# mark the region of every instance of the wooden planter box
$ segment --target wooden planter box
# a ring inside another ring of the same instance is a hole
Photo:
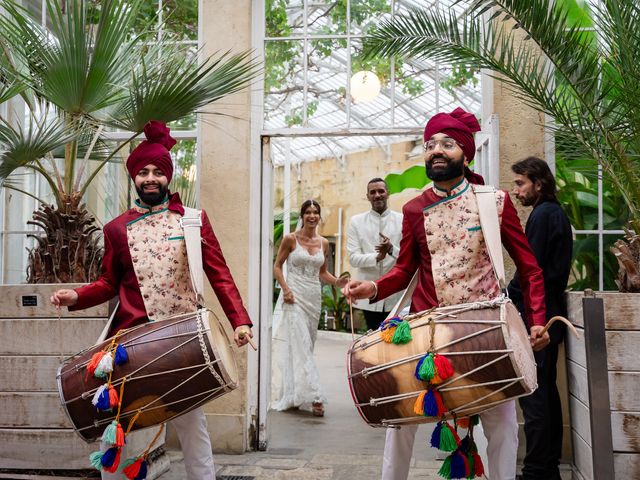
[[[581,292],[569,292],[568,299],[570,319],[582,336],[578,341],[572,335],[567,335],[567,366],[569,382],[572,434],[574,454],[574,471],[578,479],[640,479],[640,294],[627,294],[611,292],[597,293],[590,298]]]
[[[88,457],[91,452],[98,450],[99,444],[87,444],[75,433],[61,405],[56,382],[57,369],[62,359],[76,353],[93,344],[102,330],[108,317],[107,304],[78,312],[68,312],[66,308],[60,310],[63,317],[58,318],[56,309],[48,302],[51,295],[61,285],[0,285],[0,478],[3,478],[2,469],[47,470],[84,470],[90,468]],[[150,428],[130,437],[128,445],[130,456],[142,452],[157,432],[157,428]],[[154,478],[168,469],[169,463],[166,455],[160,455],[148,478]],[[155,447],[163,446],[163,435]]]

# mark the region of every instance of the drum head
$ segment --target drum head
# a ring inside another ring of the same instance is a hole
[[[215,314],[209,310],[206,310],[207,315],[202,315],[203,324],[210,342],[211,347],[216,357],[220,361],[222,373],[226,382],[234,389],[238,384],[239,376],[235,356],[232,345],[232,340],[229,334]]]

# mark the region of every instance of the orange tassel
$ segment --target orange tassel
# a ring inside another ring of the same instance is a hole
[[[100,361],[105,354],[107,352],[101,351],[94,353],[89,362],[86,368],[87,368],[87,378],[94,375],[94,373]]]
[[[468,417],[463,417],[465,418],[460,418],[456,419],[456,423],[458,427],[466,429],[470,428],[469,427],[469,422],[470,418]]]
[[[417,398],[414,404],[414,413],[417,415],[424,415],[424,400],[425,396],[427,393],[426,389],[425,391],[421,392]]]
[[[119,399],[118,394],[116,390],[113,386],[109,385],[109,404],[111,408],[115,408],[117,407],[119,403]]]
[[[380,334],[382,340],[387,343],[392,343],[395,332],[397,327],[390,327],[381,331]]]

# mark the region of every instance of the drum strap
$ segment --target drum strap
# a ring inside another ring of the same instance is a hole
[[[479,185],[473,184],[472,187],[475,194],[479,212],[480,224],[490,258],[492,263],[493,269],[501,289],[505,289],[506,285],[504,263],[501,241],[499,218],[497,210],[496,191],[495,187],[487,185]]]
[[[180,224],[184,232],[185,241],[191,281],[196,294],[196,301],[200,307],[204,307],[204,279],[201,240],[201,229],[202,225],[201,210],[184,207],[185,213],[180,220]]]
[[[504,262],[501,241],[499,220],[496,201],[496,190],[494,186],[472,184],[479,210],[479,217],[482,231],[491,261],[493,269],[501,289],[506,288]],[[400,299],[392,309],[387,318],[396,317],[401,310],[410,304],[412,296],[417,284],[419,269],[414,274],[407,288]]]

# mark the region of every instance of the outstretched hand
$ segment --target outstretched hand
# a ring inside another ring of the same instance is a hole
[[[55,307],[60,308],[63,306],[72,306],[76,304],[78,300],[78,295],[76,291],[72,289],[59,289],[51,295],[50,300]]]
[[[372,297],[376,293],[375,288],[373,282],[369,281],[354,280],[350,280],[347,284],[342,290],[343,295],[347,298],[348,303],[352,304],[355,300],[362,299],[367,299]]]

